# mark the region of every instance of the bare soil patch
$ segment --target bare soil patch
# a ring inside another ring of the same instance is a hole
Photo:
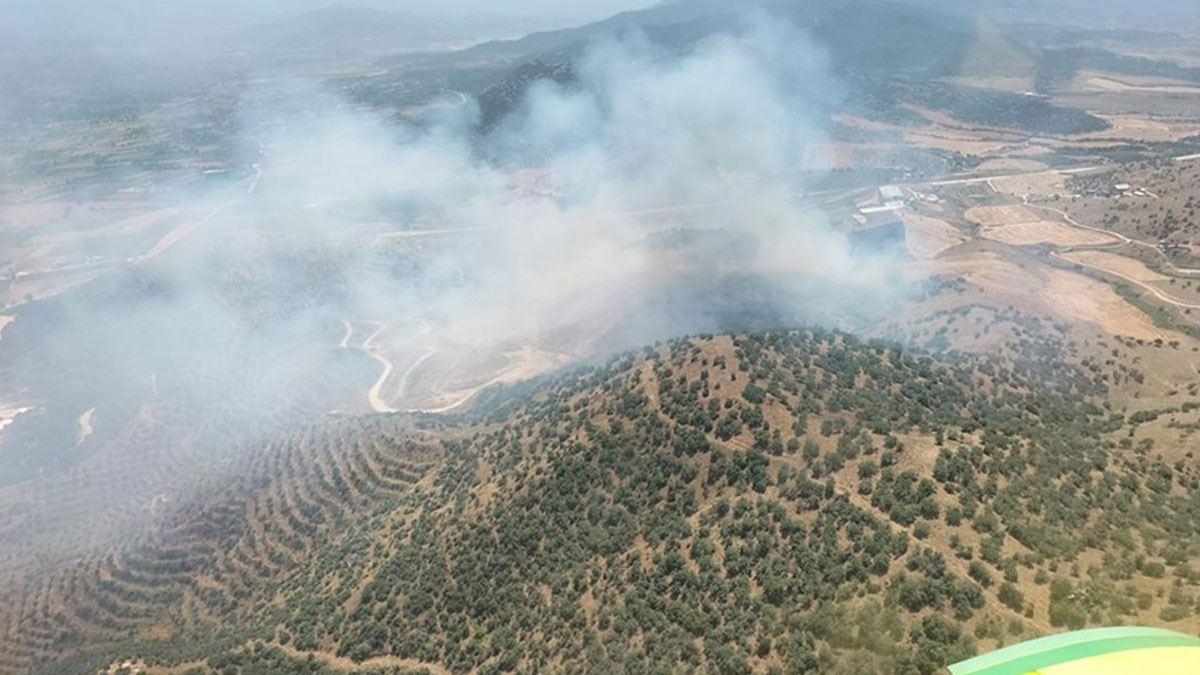
[[[983,228],[980,233],[982,237],[1003,243],[1018,246],[1049,244],[1060,246],[1078,246],[1111,244],[1117,240],[1100,233],[1084,230],[1047,220],[1040,220],[993,227]]]
[[[1200,86],[1183,80],[1174,80],[1166,78],[1142,77],[1127,75],[1115,75],[1097,72],[1089,72],[1085,71],[1076,78],[1076,85],[1084,91],[1125,92],[1148,92],[1182,94],[1195,94],[1200,95]]]
[[[1017,158],[997,158],[983,161],[975,168],[976,173],[984,174],[1000,172],[1037,172],[1049,170],[1049,165],[1033,159]]]
[[[33,300],[54,296],[91,280],[110,268],[102,265],[96,265],[83,268],[76,271],[71,271],[45,276],[28,276],[14,280],[9,286],[7,295],[0,296],[0,300],[6,305],[14,305]]]
[[[1111,138],[1132,139],[1155,142],[1165,142],[1181,140],[1200,131],[1200,126],[1194,123],[1132,114],[1102,114],[1097,115],[1109,122],[1111,127],[1104,131],[1096,133],[1092,137],[1106,139]],[[1200,86],[1194,90],[1200,95]]]
[[[1019,223],[1032,222],[1041,218],[1022,205],[995,205],[969,208],[964,215],[968,219],[978,223],[984,227],[998,226]]]
[[[1179,334],[1156,327],[1150,317],[1120,297],[1109,284],[1075,273],[1039,265],[1023,265],[1010,261],[991,251],[981,251],[967,254],[941,258],[924,264],[921,272],[961,278],[977,291],[955,298],[954,302],[977,302],[996,307],[1010,305],[1032,315],[1050,314],[1072,322],[1093,324],[1109,334],[1151,340],[1160,338],[1166,341],[1181,339]]]
[[[987,293],[994,293],[998,302],[1008,302],[1007,294],[1013,294],[1020,297],[1028,297],[1037,293],[1041,287],[1038,278],[1024,267],[1004,259],[994,252],[988,250],[938,259],[935,263],[921,267],[921,272],[953,277],[959,277],[971,284],[979,287]]]
[[[532,378],[547,373],[565,365],[571,357],[565,354],[543,350],[533,346],[527,345],[503,354],[507,364],[488,379],[459,388],[434,389],[427,398],[423,399],[420,407],[415,411],[431,413],[439,413],[452,411],[466,404],[480,391],[495,384],[509,384]]]
[[[94,430],[92,419],[95,412],[95,406],[84,412],[78,419],[79,430],[78,431],[78,443],[82,443],[86,439],[91,436]]]
[[[1020,176],[1011,176],[993,179],[991,183],[998,192],[1011,194],[1015,196],[1034,195],[1049,196],[1067,194],[1065,175],[1057,173],[1036,173]]]
[[[1151,269],[1141,262],[1118,254],[1102,251],[1072,251],[1061,254],[1061,258],[1069,261],[1100,268],[1141,282],[1167,282],[1172,278]]]
[[[30,406],[24,406],[4,404],[0,404],[0,430],[2,430],[11,424],[17,417],[23,413],[35,409]]]
[[[906,213],[904,219],[907,249],[914,258],[921,260],[933,258],[942,252],[959,244],[967,239],[965,234],[944,220],[912,213]]]
[[[1153,340],[1162,338],[1165,342],[1179,337],[1172,332],[1156,327],[1150,317],[1121,298],[1108,284],[1077,274],[1060,270],[1050,270],[1047,274],[1044,296],[1045,300],[1057,313],[1072,319],[1094,323],[1110,334]]]
[[[981,226],[980,237],[1016,246],[1043,244],[1071,246],[1102,245],[1116,243],[1116,238],[1102,233],[1083,229],[1044,219],[1023,205],[997,205],[970,208],[966,211],[965,217]]]
[[[59,201],[0,203],[0,225],[35,226],[61,220],[76,215],[93,214],[97,212],[143,210],[150,206],[145,202],[135,201],[111,200],[113,201],[89,201],[81,202]]]
[[[110,236],[120,236],[137,234],[181,213],[179,208],[169,208],[154,211],[121,220],[109,226],[37,236],[33,238],[33,244],[38,245],[48,245],[65,243],[79,240],[100,238]]]

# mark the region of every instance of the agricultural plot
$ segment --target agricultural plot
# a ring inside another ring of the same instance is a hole
[[[1172,278],[1151,269],[1141,262],[1118,254],[1095,250],[1090,251],[1072,251],[1060,255],[1063,259],[1112,272],[1117,275],[1141,282],[1168,282]]]
[[[967,237],[964,233],[943,220],[913,213],[909,213],[904,216],[906,246],[911,256],[919,260],[934,258],[941,253],[965,241]]]
[[[979,224],[981,237],[1002,243],[1018,246],[1045,244],[1060,246],[1090,246],[1112,244],[1118,241],[1115,237],[1047,220],[1023,205],[998,205],[972,208],[964,213],[967,219]]]
[[[1126,336],[1140,339],[1169,341],[1180,338],[1177,334],[1157,327],[1149,316],[1119,296],[1108,284],[1077,274],[1060,270],[1053,270],[1048,273],[1044,287],[1043,296],[1055,313],[1070,318],[1095,324],[1111,335]]]

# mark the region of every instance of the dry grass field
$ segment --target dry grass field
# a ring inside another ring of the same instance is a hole
[[[911,256],[919,260],[935,258],[941,253],[965,241],[968,236],[944,220],[913,213],[905,213],[904,218],[906,246]]]
[[[1172,278],[1151,269],[1140,261],[1121,255],[1104,251],[1088,250],[1064,252],[1060,257],[1066,260],[1111,271],[1120,276],[1143,282],[1167,282]]]
[[[1145,77],[1123,74],[1111,74],[1093,71],[1082,71],[1077,77],[1075,84],[1082,91],[1125,92],[1147,92],[1171,94],[1190,94],[1200,96],[1200,86],[1187,81],[1160,77]]]
[[[1034,194],[1044,197],[1051,197],[1067,193],[1066,183],[1067,177],[1058,173],[1039,172],[1023,175],[1008,176],[993,179],[989,182],[998,192],[1019,197],[1030,194]]]
[[[1109,334],[1145,340],[1172,340],[1181,338],[1179,334],[1157,327],[1149,316],[1120,297],[1110,285],[1083,275],[1032,263],[1017,263],[994,251],[980,251],[929,261],[923,269],[923,273],[963,279],[973,289],[973,293],[948,299],[951,305],[979,303],[995,307],[1013,307],[1035,315],[1047,314],[1066,321],[1094,325]]]
[[[181,208],[163,208],[120,219],[108,225],[85,229],[56,232],[52,234],[36,235],[32,238],[32,243],[37,246],[63,244],[84,240],[123,236],[140,233],[159,225],[181,213]]]
[[[967,210],[964,215],[967,219],[975,222],[984,227],[989,227],[1031,222],[1040,218],[1022,205],[1013,205],[1000,205],[976,207]]]
[[[1078,274],[1059,270],[1048,271],[1040,295],[1055,313],[1071,319],[1092,322],[1111,335],[1126,336],[1148,340],[1160,339],[1166,341],[1179,339],[1182,335],[1158,328],[1150,317],[1120,297],[1109,285]]]
[[[111,217],[151,210],[152,206],[144,201],[112,199],[112,200],[17,202],[0,203],[0,226],[21,226],[39,228],[56,224],[73,217],[96,215]]]
[[[1045,244],[1060,246],[1100,245],[1116,243],[1116,239],[1099,233],[1083,230],[1052,221],[1044,220],[1035,220],[982,228],[980,232],[982,237],[1003,243],[1018,246]]]
[[[1082,246],[1111,244],[1119,242],[1116,238],[1095,232],[1044,219],[1027,207],[1020,205],[995,205],[969,208],[964,215],[967,219],[980,225],[980,237],[1016,246],[1047,244],[1058,246]]]

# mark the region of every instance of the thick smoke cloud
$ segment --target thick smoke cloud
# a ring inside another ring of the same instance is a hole
[[[755,326],[718,321],[716,307],[771,306],[789,321],[823,319],[812,302],[859,310],[900,293],[887,257],[863,258],[805,197],[811,161],[825,143],[820,114],[839,94],[819,51],[762,17],[736,35],[712,38],[681,55],[636,37],[594,45],[576,62],[570,84],[536,83],[515,111],[490,132],[479,133],[476,105],[456,95],[400,121],[340,100],[317,84],[272,81],[261,91],[247,89],[241,127],[255,168],[236,184],[181,204],[190,219],[212,216],[172,248],[92,286],[23,311],[0,343],[0,352],[24,354],[6,369],[20,402],[40,409],[15,421],[1,450],[10,469],[62,453],[68,459],[21,488],[24,526],[5,535],[25,551],[39,537],[49,537],[68,554],[99,544],[186,499],[195,466],[216,466],[217,484],[245,453],[330,411],[455,410],[484,386],[538,375],[569,362],[685,333]],[[76,438],[77,421],[87,410],[95,431],[86,441]],[[32,450],[14,458],[15,437]]]
[[[365,315],[421,317],[422,325],[434,324],[434,339],[483,347],[506,341],[534,340],[582,321],[620,313],[628,302],[670,282],[672,273],[701,272],[700,262],[646,244],[658,232],[677,227],[722,232],[725,241],[736,239],[752,253],[718,259],[712,273],[799,274],[841,284],[876,285],[886,280],[886,265],[859,266],[842,235],[830,228],[823,215],[803,205],[804,159],[824,140],[816,113],[837,91],[825,72],[822,56],[799,36],[770,28],[762,19],[741,36],[710,39],[686,55],[671,54],[637,38],[594,45],[580,61],[572,84],[536,83],[518,110],[480,143],[471,138],[471,106],[430,111],[425,127],[396,131],[364,114],[343,114],[320,121],[321,130],[275,140],[269,146],[298,154],[305,167],[294,179],[314,203],[401,201],[413,217],[396,225],[418,231],[463,228],[471,236],[439,241],[427,271],[443,282],[461,270],[460,284],[423,284],[439,292],[418,296],[390,287],[382,293],[370,283],[356,287],[353,296]],[[313,225],[328,233],[331,223],[318,219]]]

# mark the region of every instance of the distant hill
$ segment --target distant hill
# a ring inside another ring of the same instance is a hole
[[[270,59],[303,60],[358,58],[381,54],[443,50],[494,35],[502,29],[495,16],[481,17],[476,20],[466,17],[452,19],[395,12],[361,6],[341,4],[310,11],[298,15],[257,25],[226,37],[224,44],[229,49],[254,53]]]
[[[532,83],[541,80],[554,82],[560,84],[569,84],[575,81],[575,74],[569,64],[548,64],[538,61],[534,61],[522,65],[499,82],[488,87],[478,98],[480,110],[480,125],[485,130],[490,130],[505,116],[518,106]]]
[[[525,89],[537,79],[536,71],[568,73],[574,60],[594,40],[635,31],[667,49],[684,50],[711,35],[744,31],[746,11],[756,9],[788,21],[805,32],[828,55],[832,72],[847,91],[836,110],[889,121],[905,121],[912,116],[901,104],[914,103],[943,111],[972,124],[1012,127],[1040,134],[1073,134],[1105,129],[1108,123],[1086,112],[1056,106],[1041,98],[1030,98],[1019,92],[980,89],[939,80],[980,72],[978,45],[992,45],[984,52],[1021,55],[1020,67],[1028,71],[1031,88],[1041,53],[1009,46],[1006,52],[995,48],[1004,38],[990,25],[983,34],[975,21],[958,14],[944,13],[889,0],[824,0],[812,3],[795,0],[763,0],[734,8],[705,0],[678,0],[638,12],[627,12],[604,21],[573,29],[534,34],[518,40],[486,43],[457,54],[443,65],[504,57],[520,65],[486,91],[480,100],[486,130],[521,102]],[[533,70],[526,63],[540,64]]]
[[[703,19],[712,19],[710,32],[729,28],[744,9],[719,0],[675,0],[658,4],[643,10],[623,12],[607,19],[579,27],[533,33],[519,39],[487,42],[466,51],[465,55],[526,55],[546,53],[569,48],[607,36],[614,36],[630,30],[652,30],[656,27],[667,28]],[[828,4],[832,0],[818,0],[813,6]]]

